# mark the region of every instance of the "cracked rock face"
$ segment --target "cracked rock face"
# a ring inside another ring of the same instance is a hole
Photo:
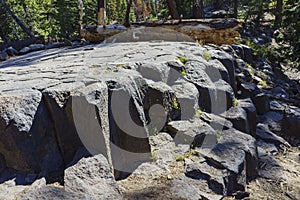
[[[217,60],[205,61],[201,55],[206,49],[192,43],[146,43],[141,42],[113,45],[103,45],[73,49],[51,49],[43,51],[33,52],[5,62],[1,65],[0,76],[1,108],[0,112],[1,138],[0,153],[4,156],[5,166],[17,170],[38,174],[61,170],[71,162],[78,148],[85,146],[93,154],[101,153],[107,158],[117,177],[123,177],[130,173],[141,163],[149,159],[150,153],[150,147],[148,137],[156,131],[160,131],[170,119],[181,119],[189,120],[195,116],[200,106],[212,110],[210,105],[218,104],[217,112],[227,110],[232,101],[233,91],[226,85],[230,77],[226,68]],[[186,57],[187,63],[182,63],[179,57]],[[199,72],[206,78],[199,80]],[[225,82],[220,84],[219,78],[223,78]],[[186,67],[188,75],[182,74]],[[214,93],[219,94],[215,98]],[[224,102],[225,108],[221,108]]]
[[[246,182],[263,173],[267,178],[268,173],[257,169],[259,158],[257,152],[256,136],[265,141],[280,145],[286,142],[276,135],[271,125],[257,125],[257,114],[262,118],[271,115],[269,111],[285,113],[276,123],[284,122],[283,127],[288,126],[287,132],[293,135],[299,126],[298,110],[290,106],[286,108],[272,102],[271,107],[268,94],[253,83],[242,81],[237,84],[235,80],[236,59],[224,51],[191,43],[159,42],[138,42],[134,43],[102,44],[70,49],[51,49],[34,52],[2,62],[0,68],[0,179],[2,183],[13,178],[31,183],[38,178],[45,177],[47,182],[63,180],[65,184],[65,189],[53,188],[40,181],[38,189],[31,188],[24,198],[38,197],[43,193],[48,193],[54,197],[79,198],[122,198],[120,191],[113,179],[130,179],[144,176],[171,181],[164,192],[173,193],[173,197],[191,199],[197,198],[220,199],[225,195],[232,195],[238,192],[245,192]],[[182,162],[184,166],[173,176],[174,162]],[[84,147],[88,151],[90,158],[77,152]],[[101,186],[111,192],[105,193],[96,189]],[[241,99],[235,99],[235,95],[240,95]]]
[[[62,159],[55,135],[54,125],[50,118],[50,114],[46,107],[45,103],[42,99],[42,94],[36,90],[24,90],[22,91],[10,91],[1,93],[1,126],[0,143],[1,153],[3,156],[7,167],[31,173],[36,173],[43,172],[46,174],[52,171],[62,169],[63,165]]]

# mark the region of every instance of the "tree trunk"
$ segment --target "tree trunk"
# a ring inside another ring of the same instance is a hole
[[[130,14],[132,2],[132,0],[127,0],[126,3],[127,1],[127,6],[125,16],[125,20],[124,25],[125,27],[129,27],[130,25]]]
[[[35,37],[31,31],[22,23],[22,21],[18,19],[18,18],[12,11],[8,6],[3,0],[0,0],[0,4],[2,4],[4,8],[9,14],[23,30],[26,34],[28,34],[31,38]]]
[[[283,4],[283,0],[277,0],[275,14],[275,19],[274,23],[276,27],[279,27],[281,25],[282,21],[282,16]]]
[[[173,0],[167,0],[167,5],[171,15],[172,20],[173,19],[179,19],[179,15],[177,10],[175,1]]]
[[[233,15],[234,13],[234,18],[237,18],[238,12],[238,0],[234,0],[234,3],[233,8],[234,12]]]
[[[105,26],[106,24],[106,1],[104,0],[98,0],[98,6],[97,15],[97,19],[98,25],[102,25]]]
[[[8,43],[9,42],[8,38],[4,35],[1,25],[0,28],[0,36],[4,42],[4,43]]]
[[[193,11],[193,15],[192,13],[193,18],[200,19],[204,17],[203,6],[203,0],[194,0]]]
[[[214,8],[218,10],[221,9],[221,0],[216,0],[213,5],[214,5]]]

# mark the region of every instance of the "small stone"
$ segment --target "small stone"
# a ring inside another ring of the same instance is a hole
[[[19,52],[21,54],[25,54],[30,52],[32,50],[28,47],[26,47],[22,48]]]
[[[6,53],[10,56],[14,56],[18,55],[18,51],[12,47],[8,47],[6,50]]]
[[[1,51],[3,52],[0,52],[0,61],[4,61],[8,59],[8,55],[5,51]]]
[[[43,44],[33,44],[29,45],[29,47],[31,51],[36,51],[45,49],[45,45]]]

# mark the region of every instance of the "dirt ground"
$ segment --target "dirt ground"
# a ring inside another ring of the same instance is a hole
[[[276,199],[281,200],[281,199],[294,200],[300,200],[300,147],[293,147],[288,149],[285,153],[281,152],[276,158],[280,163],[283,167],[285,180],[281,181],[273,181],[260,178],[253,181],[248,184],[247,190],[250,194],[250,199],[261,200],[272,200]]]

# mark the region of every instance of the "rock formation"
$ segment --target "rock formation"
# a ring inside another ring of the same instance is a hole
[[[237,198],[249,196],[246,187],[248,182],[258,177],[267,177],[272,179],[272,171],[276,170],[278,177],[282,168],[271,155],[265,152],[267,147],[276,151],[287,148],[290,144],[281,136],[285,134],[299,138],[300,117],[299,98],[300,86],[294,81],[279,78],[267,63],[249,65],[251,57],[248,47],[241,45],[232,46],[224,45],[219,47],[204,46],[191,42],[169,42],[154,41],[131,43],[113,43],[37,51],[7,60],[0,64],[0,174],[0,191],[5,191],[7,199],[42,199],[49,196],[55,199],[127,199],[145,197],[147,190],[141,191],[144,186],[148,186],[153,199],[166,198],[195,199],[220,199],[224,196],[233,196]],[[260,79],[265,79],[268,85],[264,87],[253,82]],[[259,167],[262,162],[266,163],[268,169]],[[272,90],[274,84],[282,89]]]

